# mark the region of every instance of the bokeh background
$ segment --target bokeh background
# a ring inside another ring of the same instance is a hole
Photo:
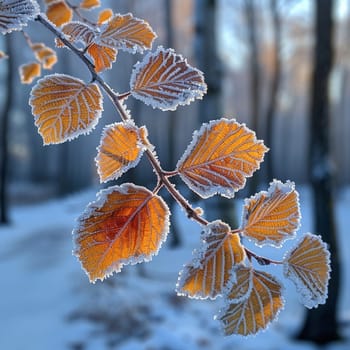
[[[238,193],[235,199],[214,198],[203,202],[178,181],[177,187],[196,206],[202,206],[208,219],[223,218],[235,228],[239,225],[244,198],[268,187],[273,178],[295,181],[300,197],[303,220],[300,233],[310,231],[321,235],[331,245],[333,270],[327,304],[309,313],[299,302],[293,284],[285,282],[286,307],[267,331],[250,338],[224,337],[214,317],[222,301],[199,301],[177,296],[174,290],[179,270],[191,259],[192,250],[200,244],[200,227],[189,220],[165,192],[161,192],[173,210],[170,234],[159,255],[150,263],[128,267],[101,283],[90,284],[78,261],[71,255],[72,247],[71,232],[76,219],[100,188],[94,160],[102,129],[106,125],[120,120],[106,96],[103,116],[93,132],[68,143],[44,147],[34,124],[28,100],[32,86],[20,84],[18,66],[34,59],[23,34],[19,32],[0,37],[0,47],[10,58],[0,59],[0,199],[1,209],[0,242],[0,350],[35,349],[124,349],[170,350],[195,349],[315,349],[321,344],[325,349],[350,349],[349,245],[350,199],[350,0],[101,0],[102,6],[123,14],[129,12],[148,21],[158,36],[154,46],[171,47],[204,72],[209,91],[204,99],[179,108],[174,112],[161,112],[129,97],[127,104],[137,125],[146,125],[159,158],[165,169],[172,170],[192,138],[192,133],[204,122],[224,116],[246,123],[270,149],[261,170],[248,180],[246,188]],[[119,93],[128,91],[132,66],[143,57],[120,52],[112,69],[101,75]],[[74,55],[65,49],[56,49],[59,61],[49,73],[64,73],[90,80],[89,72]],[[147,160],[143,159],[138,167],[130,171],[115,183],[131,182],[153,188],[157,181]],[[32,40],[54,47],[54,37],[37,22],[24,29]],[[283,257],[285,249],[251,247],[276,259]],[[98,11],[86,12],[87,17],[94,20]],[[271,267],[271,271],[282,278],[281,269]]]

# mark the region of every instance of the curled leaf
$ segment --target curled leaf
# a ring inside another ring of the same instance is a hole
[[[231,277],[232,267],[242,261],[245,256],[244,250],[240,243],[239,234],[232,234],[229,226],[218,220],[207,225],[204,232],[202,245],[199,251],[196,251],[192,262],[186,265],[180,273],[176,291],[181,295],[186,295],[195,298],[205,299],[209,297],[213,299],[220,295]]]
[[[201,99],[206,92],[207,87],[204,81],[203,73],[189,65],[186,60],[181,55],[177,55],[172,49],[164,49],[161,45],[156,52],[147,54],[141,63],[136,64],[132,73],[130,83],[132,95],[136,98],[153,107],[163,110],[175,110],[178,105],[185,105],[197,98]]]
[[[35,78],[40,77],[41,73],[41,65],[37,62],[33,62],[31,63],[25,64],[20,66],[19,68],[19,72],[22,85],[23,84],[31,84]]]
[[[5,34],[9,33],[13,31],[22,30],[23,27],[27,25],[28,21],[32,20],[39,14],[40,10],[38,3],[34,0],[0,0],[0,33]]]
[[[56,144],[71,140],[82,134],[87,134],[95,127],[100,117],[102,109],[102,95],[98,86],[94,83],[86,84],[79,79],[63,74],[55,74],[47,76],[42,79],[33,87],[29,103],[32,107],[32,112],[35,118],[35,124],[44,141],[44,144]]]
[[[121,15],[117,14],[112,18],[101,29],[101,33],[99,36],[99,44],[110,48],[119,50],[119,49],[134,53],[138,52],[142,53],[145,49],[150,49],[156,36],[149,24],[141,19],[135,18],[132,14],[128,13],[129,14]]]
[[[284,241],[295,237],[295,233],[299,227],[301,215],[300,212],[298,194],[293,183],[288,181],[284,184],[279,181],[275,180],[271,183],[268,191],[262,191],[248,199],[245,200],[245,204],[243,209],[242,232],[244,235],[253,240],[259,245],[270,244],[276,246],[281,246]]]
[[[239,302],[235,302],[231,303],[229,298],[230,291],[226,300],[227,304],[219,313],[217,319],[221,321],[225,335],[239,334],[245,336],[255,334],[268,327],[269,323],[276,319],[279,312],[283,307],[284,303],[282,295],[282,286],[274,277],[267,273],[260,271],[252,270],[251,275],[251,289],[249,295]],[[237,289],[237,286],[233,285],[233,290]]]
[[[306,307],[311,308],[316,307],[320,304],[324,304],[327,298],[328,284],[330,277],[330,254],[325,243],[321,239],[320,237],[307,232],[303,237],[299,243],[288,253],[286,255],[284,259],[284,275],[292,280],[296,286],[299,293],[301,301]]]
[[[114,186],[100,192],[97,196],[97,200],[89,205],[78,220],[78,226],[73,232],[73,238],[76,246],[75,253],[88,275],[91,282],[102,279],[115,272],[119,272],[124,265],[138,263],[151,260],[152,256],[156,255],[168,232],[169,226],[169,211],[165,203],[162,199],[145,188],[131,184],[124,184],[120,186]]]
[[[96,162],[101,183],[109,180],[116,179],[132,167],[135,167],[138,163],[142,155],[145,148],[142,143],[141,140],[140,130],[135,125],[131,123],[115,123],[108,126],[104,129],[100,144],[98,148],[98,154],[96,158]]]
[[[182,157],[177,164],[177,168],[181,178],[191,189],[203,198],[207,198],[218,193],[226,197],[230,198],[234,197],[235,192],[244,187],[247,177],[251,176],[259,167],[267,150],[262,141],[257,140],[254,132],[247,128],[244,124],[240,124],[234,120],[230,120],[223,118],[201,126],[200,130],[195,132],[192,141]]]

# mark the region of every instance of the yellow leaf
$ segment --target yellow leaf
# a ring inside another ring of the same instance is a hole
[[[285,240],[294,238],[300,223],[300,213],[298,195],[294,187],[294,183],[287,181],[284,185],[281,181],[274,180],[270,185],[268,192],[263,191],[246,200],[243,210],[242,234],[253,240],[259,245],[269,244],[280,247]]]
[[[246,181],[246,177],[252,176],[253,172],[258,169],[261,162],[267,149],[262,142],[257,140],[254,132],[248,129],[244,124],[240,124],[234,120],[222,119],[203,124],[200,130],[195,132],[192,141],[184,154],[177,164],[177,168],[182,179],[191,189],[202,197],[207,198],[217,193],[229,198],[234,197],[235,192],[244,187]]]
[[[119,272],[124,265],[138,263],[151,260],[152,256],[156,255],[168,232],[169,226],[169,212],[165,203],[162,199],[145,188],[129,184],[125,184],[121,186],[115,186],[100,192],[96,201],[90,204],[78,220],[78,227],[72,232],[76,246],[75,253],[92,282],[98,279],[103,279],[114,272]]]
[[[147,54],[141,63],[136,64],[132,73],[130,82],[131,92],[134,97],[153,107],[163,110],[175,110],[178,105],[184,105],[188,104],[195,99],[201,99],[206,92],[207,87],[204,81],[203,73],[189,65],[181,55],[177,55],[171,48],[166,50],[160,46],[156,52]]]
[[[32,90],[31,94],[30,103],[35,120],[35,124],[38,128],[39,132],[43,138],[44,144],[56,144],[71,140],[77,137],[81,134],[87,134],[95,127],[101,114],[102,109],[102,95],[97,85],[93,83],[87,84],[80,80],[64,74],[55,74],[42,78]]]
[[[32,62],[32,63],[25,64],[20,66],[19,68],[19,72],[22,85],[23,84],[31,84],[35,78],[40,76],[41,74],[41,68],[40,64],[36,62]]]
[[[274,320],[277,316],[279,311],[283,308],[284,302],[283,298],[281,294],[282,288],[280,284],[274,277],[267,273],[261,271],[251,270],[251,288],[250,292],[244,299],[239,302],[230,303],[230,291],[227,297],[228,306],[222,309],[217,317],[222,323],[223,328],[226,335],[239,334],[245,336],[255,334],[261,330],[266,329],[270,322]],[[241,281],[239,269],[237,270],[238,280]],[[233,286],[234,291],[239,290],[239,286]],[[242,273],[246,276],[247,271],[243,268]]]
[[[325,243],[321,239],[320,237],[307,232],[297,245],[284,257],[284,275],[292,280],[295,284],[300,295],[301,302],[307,307],[310,308],[316,307],[320,304],[324,304],[327,298],[328,284],[330,277],[330,254]]]
[[[113,15],[113,11],[110,9],[108,8],[101,11],[100,12],[98,16],[98,21],[96,22],[100,25],[110,20]]]
[[[101,6],[100,0],[83,0],[80,4],[80,8],[89,10],[94,8],[97,7]]]
[[[243,261],[245,254],[243,247],[241,246],[238,234],[232,234],[229,226],[218,220],[206,225],[204,234],[202,247],[197,251],[191,263],[186,265],[180,274],[176,290],[181,295],[186,295],[190,297],[204,299],[209,297],[213,299],[222,294],[224,288],[231,277],[232,267],[237,264]]]
[[[73,17],[73,12],[71,8],[67,5],[65,1],[57,1],[59,2],[54,1],[48,5],[46,12],[46,14],[49,20],[55,24],[56,26],[60,26],[66,23],[71,21]]]
[[[105,182],[109,180],[116,179],[132,167],[135,167],[138,163],[142,155],[145,148],[142,143],[139,129],[135,125],[131,123],[116,123],[108,126],[104,129],[100,144],[98,148],[98,154],[96,158],[97,167],[101,182]]]
[[[0,33],[5,34],[9,33],[13,31],[22,30],[24,26],[26,26],[28,21],[32,20],[40,13],[40,9],[36,1],[20,0],[7,0],[5,1],[0,1]]]
[[[125,15],[115,15],[101,30],[101,34],[99,39],[101,45],[109,47],[113,49],[119,49],[128,51],[134,53],[138,51],[141,53],[147,49],[151,49],[153,41],[157,37],[148,23],[140,19],[133,17],[130,13]]]

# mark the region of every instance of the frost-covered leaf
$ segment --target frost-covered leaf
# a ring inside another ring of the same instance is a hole
[[[253,275],[254,271],[251,267],[247,267],[243,265],[238,265],[233,267],[232,277],[226,286],[223,292],[226,298],[230,304],[234,303],[238,303],[248,298],[251,292],[253,284]]]
[[[196,252],[192,262],[184,266],[184,268],[180,273],[176,291],[181,295],[186,295],[190,297],[204,299],[209,297],[213,299],[222,293],[223,289],[231,277],[232,267],[236,264],[241,263],[245,256],[245,253],[240,241],[238,234],[232,234],[229,226],[218,220],[206,225],[203,237],[203,242],[201,248]]]
[[[22,85],[23,84],[31,84],[35,78],[40,77],[41,73],[41,65],[37,62],[31,62],[33,63],[24,64],[19,67],[19,72]]]
[[[88,10],[101,6],[100,0],[84,0],[79,4],[80,8]]]
[[[0,0],[0,33],[3,34],[9,33],[15,30],[22,30],[23,27],[26,26],[28,21],[32,20],[39,14],[40,10],[38,3],[34,0]]]
[[[325,243],[321,239],[320,237],[307,232],[303,237],[299,243],[284,257],[284,275],[293,281],[299,293],[301,302],[307,307],[310,308],[316,307],[320,304],[324,304],[327,298],[328,284],[330,277],[330,254]]]
[[[93,282],[99,279],[103,279],[114,272],[120,272],[123,265],[132,264],[151,260],[152,256],[156,255],[168,232],[169,226],[169,210],[161,197],[155,195],[146,188],[130,184],[124,184],[120,186],[114,186],[100,192],[97,196],[97,200],[88,205],[85,211],[78,219],[78,226],[73,232],[73,237],[76,247],[74,253],[79,259],[89,278]]]
[[[97,34],[96,34],[95,30],[86,24],[79,22],[72,21],[74,22],[65,23],[67,24],[63,25],[61,29],[62,33],[66,36],[69,41],[74,42],[79,42],[83,44],[85,46],[87,46],[94,42],[94,40]],[[58,41],[60,47],[64,46],[64,45],[59,39],[55,42],[57,43]]]
[[[96,72],[100,72],[106,69],[110,69],[112,67],[112,63],[116,61],[117,51],[111,48],[103,46],[93,43],[88,47],[87,52],[92,58],[93,60]]]
[[[177,168],[182,179],[191,189],[202,197],[207,198],[217,193],[229,198],[234,197],[235,192],[244,187],[247,177],[251,176],[259,167],[267,150],[262,141],[257,140],[254,132],[248,129],[244,124],[240,124],[234,120],[230,120],[223,118],[201,126],[200,130],[195,132],[192,141],[184,154],[177,164]]]
[[[137,165],[146,147],[142,144],[140,131],[134,124],[130,123],[115,123],[108,126],[104,129],[100,144],[98,148],[98,154],[96,158],[96,162],[101,182],[105,182],[119,177],[129,169]]]
[[[35,120],[35,124],[44,141],[44,144],[56,144],[71,140],[77,137],[81,134],[87,134],[95,127],[100,117],[102,109],[102,95],[98,86],[94,83],[86,84],[79,79],[63,74],[55,74],[42,78],[33,88],[31,94],[30,103]]]
[[[68,6],[66,2],[62,0],[63,1],[53,1],[49,3],[46,10],[46,14],[49,20],[55,24],[56,26],[60,26],[71,21],[73,17],[73,13],[72,9]]]
[[[178,105],[185,105],[197,98],[201,99],[206,92],[207,87],[204,81],[203,73],[189,65],[186,60],[181,55],[177,55],[172,49],[165,49],[160,46],[155,53],[149,53],[144,57],[143,61],[136,64],[132,73],[130,83],[132,95],[136,98],[153,107],[163,110],[175,110]]]
[[[227,305],[219,312],[217,318],[221,321],[224,332],[227,335],[237,334],[245,336],[255,334],[260,331],[267,328],[270,322],[276,318],[280,310],[283,308],[284,302],[282,295],[282,286],[274,277],[267,273],[254,270],[251,274],[251,290],[249,295],[241,301],[231,303],[229,299],[230,291],[226,301]],[[233,289],[237,288],[233,285]]]
[[[119,49],[134,53],[138,51],[141,53],[147,49],[151,49],[153,41],[157,37],[148,23],[140,19],[134,17],[129,13],[124,15],[117,14],[104,25],[101,29],[101,33],[99,37],[99,44],[115,49]]]
[[[242,233],[249,238],[255,241],[259,245],[270,244],[276,246],[281,246],[286,239],[291,239],[295,237],[295,233],[299,227],[301,215],[300,212],[298,194],[292,182],[288,181],[284,184],[280,181],[274,180],[270,185],[268,191],[262,191],[248,199],[245,200],[245,204],[243,209],[242,222]]]
[[[108,21],[112,18],[113,14],[113,11],[109,8],[101,10],[98,16],[97,24],[101,25],[102,24]]]

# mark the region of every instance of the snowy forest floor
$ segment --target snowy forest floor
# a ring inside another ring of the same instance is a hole
[[[221,334],[219,323],[213,319],[220,306],[220,300],[214,301],[193,300],[176,296],[174,290],[179,270],[191,259],[192,250],[200,243],[200,229],[198,225],[188,220],[179,209],[174,215],[180,227],[183,243],[179,249],[170,249],[166,243],[151,263],[127,267],[119,274],[111,277],[102,283],[90,284],[77,259],[71,255],[72,248],[71,231],[75,223],[75,219],[96,195],[92,190],[68,198],[32,205],[14,206],[11,211],[12,226],[0,227],[0,350],[55,350],[61,349],[84,350],[116,349],[125,350],[194,350],[225,349],[246,350],[250,349],[273,350],[283,349],[314,350],[315,346],[310,343],[293,341],[293,336],[301,325],[305,309],[298,301],[298,297],[292,284],[285,281],[285,308],[267,331],[246,339],[237,336],[225,337]],[[350,203],[350,188],[338,196],[337,215],[342,264],[342,291],[339,306],[339,316],[345,341],[328,345],[325,350],[350,350],[350,257],[349,251]],[[307,188],[302,188],[300,192],[302,219],[301,232],[312,231],[310,194]],[[281,258],[286,249],[253,248],[261,253],[276,258]],[[281,268],[269,267],[269,271],[281,277]],[[240,218],[242,200],[237,200],[237,214]],[[296,242],[288,241],[287,247],[293,246]]]

